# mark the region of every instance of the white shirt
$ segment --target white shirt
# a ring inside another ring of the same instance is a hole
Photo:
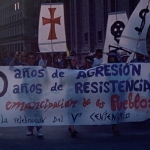
[[[47,60],[40,59],[39,62],[39,64],[37,65],[42,66],[47,66]]]
[[[95,58],[94,57],[94,61],[92,67],[94,67],[100,65],[102,63],[102,59],[100,58],[101,59]]]

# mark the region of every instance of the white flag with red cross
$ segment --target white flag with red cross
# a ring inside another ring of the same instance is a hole
[[[39,26],[38,43],[40,51],[41,52],[61,52],[66,51],[66,37],[65,33],[64,16],[64,9],[63,4],[53,4],[47,3],[49,4],[41,4],[40,16],[39,21]]]

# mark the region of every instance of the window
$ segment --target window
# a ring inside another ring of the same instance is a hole
[[[34,0],[34,7],[37,7],[38,5],[38,1],[36,0]]]
[[[88,32],[85,32],[84,35],[84,43],[88,43]]]
[[[17,35],[17,27],[15,27],[15,35]]]
[[[115,12],[119,10],[116,9],[118,8],[117,5],[117,0],[111,0],[111,12]]]
[[[34,33],[35,36],[38,35],[38,26],[35,26],[33,27]]]
[[[17,6],[18,5],[14,4],[14,9],[17,10]]]
[[[20,13],[20,19],[22,19],[22,13]]]
[[[37,18],[38,16],[37,12],[35,10],[33,13],[33,18]]]
[[[17,20],[19,20],[19,14],[17,14]]]
[[[18,48],[16,43],[15,46],[15,50],[18,51]]]
[[[20,33],[22,36],[23,32],[23,27],[24,26],[20,25]]]
[[[19,9],[20,9],[20,3],[18,2],[14,4],[14,7],[15,11]]]
[[[102,30],[98,30],[98,42],[101,42],[102,40]]]
[[[20,7],[20,5],[18,1],[17,3],[17,9],[21,8]]]
[[[23,43],[21,43],[21,51],[23,51]]]

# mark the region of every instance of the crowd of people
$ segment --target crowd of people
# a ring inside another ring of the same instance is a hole
[[[99,65],[102,64],[103,52],[103,50],[101,49],[97,49],[94,54],[88,54],[84,56],[83,60],[80,60],[80,64],[77,56],[77,55],[75,51],[71,51],[70,54],[69,58],[66,53],[62,53],[62,52],[53,54],[44,52],[32,52],[34,56],[34,64],[35,66],[52,67],[62,69],[67,69],[65,68],[72,69],[86,69],[94,67]],[[0,61],[0,66],[13,66],[26,65],[28,64],[28,60],[27,56],[29,52],[28,53],[22,52],[16,52],[13,56],[9,50],[6,50],[3,58],[1,56]],[[115,63],[127,63],[130,55],[131,54],[125,51],[119,53],[115,50],[113,50],[106,54],[107,56],[108,54],[108,63],[111,63],[112,59],[115,59]],[[140,62],[150,62],[150,60],[149,58],[138,53],[135,53],[135,54],[134,58],[130,61],[131,63]]]
[[[77,55],[75,51],[71,51],[69,56],[65,55],[67,54],[62,52],[51,55],[51,53],[41,52],[27,52],[29,53],[21,52],[16,52],[16,54],[12,58],[10,51],[6,51],[5,53],[5,57],[0,59],[0,66],[35,66],[52,67],[60,69],[71,69],[84,70],[101,65],[102,63],[103,54],[103,50],[101,49],[97,49],[94,54],[87,54],[84,58],[82,65],[77,58]],[[130,55],[131,54],[125,51],[121,53],[119,53],[115,50],[113,50],[108,53],[107,52],[108,58],[107,62],[110,63],[128,63],[128,59]],[[144,63],[150,62],[149,58],[142,55],[143,54],[135,53],[135,58],[134,58],[129,62],[134,63],[139,62],[141,63],[146,62]],[[77,132],[72,124],[68,128],[71,134],[71,137],[75,137],[78,132]],[[115,136],[119,136],[119,132],[116,124],[112,124],[112,131]],[[37,137],[41,138],[43,135],[41,131],[41,126],[36,126],[37,132]],[[33,132],[34,126],[28,126],[28,131],[26,135],[29,136],[33,135]]]

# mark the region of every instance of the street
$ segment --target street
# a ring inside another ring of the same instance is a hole
[[[0,150],[10,150],[8,149],[14,150],[18,149],[19,150],[54,150],[89,150],[149,150],[150,148],[150,120],[148,120],[143,122],[129,123],[122,123],[118,124],[118,128],[120,132],[120,136],[115,136],[112,134],[111,125],[107,125],[95,126],[97,125],[89,126],[75,126],[75,128],[78,132],[77,137],[75,138],[71,138],[71,136],[68,130],[68,126],[44,126],[42,129],[43,135],[44,133],[44,138],[40,139],[39,140],[36,136],[36,131],[34,128],[34,136],[26,136],[27,127],[1,127],[0,130]]]

